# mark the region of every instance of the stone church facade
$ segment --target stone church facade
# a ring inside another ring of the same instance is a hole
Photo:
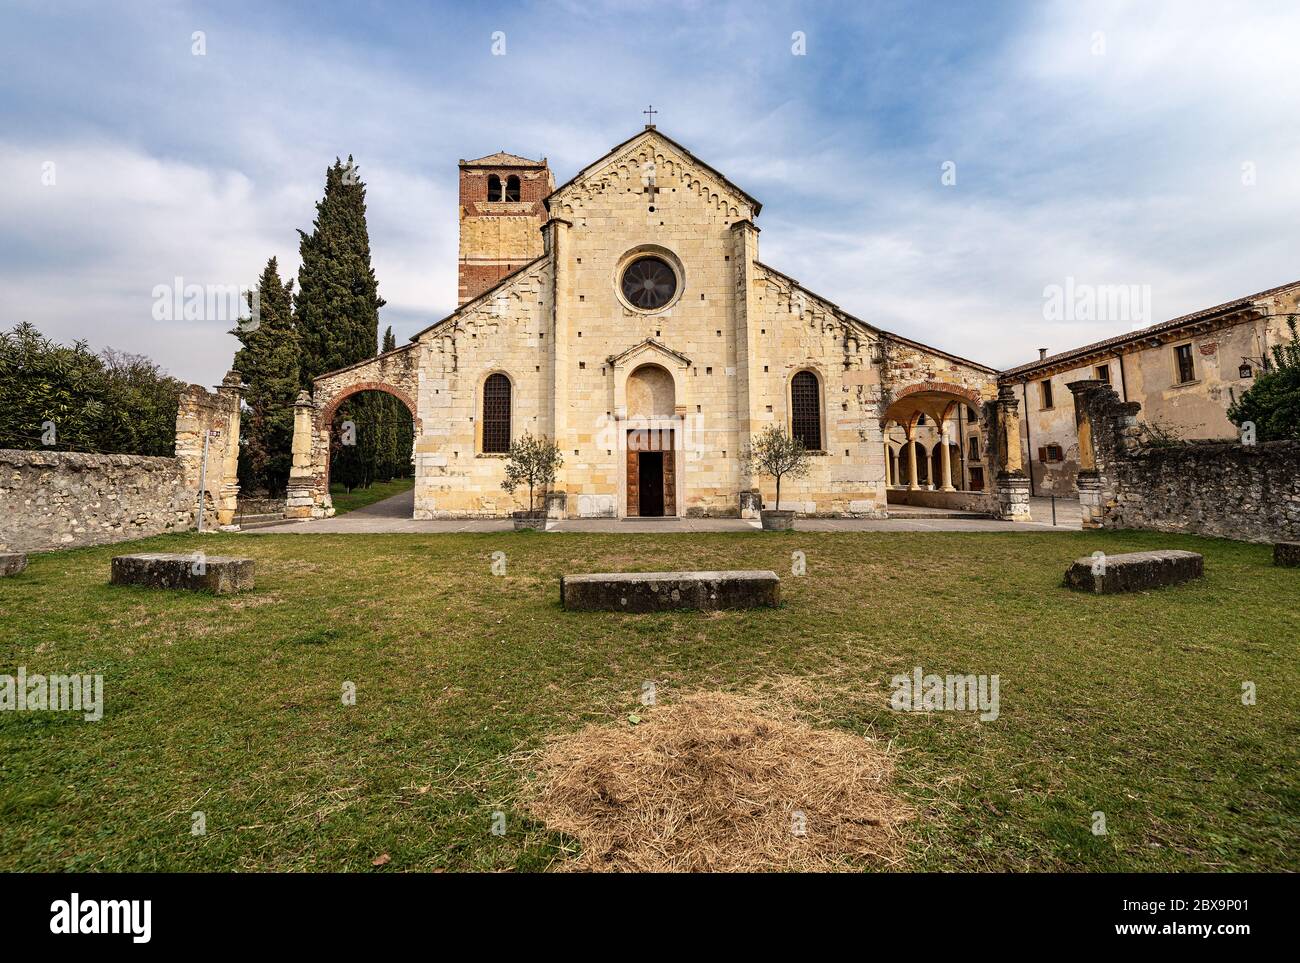
[[[415,518],[498,517],[528,506],[501,489],[508,443],[526,432],[555,439],[565,460],[546,507],[555,517],[751,516],[774,499],[774,482],[751,473],[740,455],[753,435],[775,423],[801,438],[815,454],[807,477],[782,482],[782,506],[809,515],[883,517],[892,473],[902,489],[919,487],[905,460],[890,462],[889,432],[910,438],[918,425],[947,426],[959,409],[978,433],[988,491],[974,494],[1005,517],[1025,517],[1016,403],[1009,390],[999,394],[997,371],[887,332],[850,315],[760,259],[757,200],[651,125],[555,188],[546,163],[503,153],[460,163],[460,306],[398,349],[320,378],[298,404],[288,514],[293,518],[333,514],[327,487],[331,423],[337,404],[358,390],[379,389],[401,398],[415,417]],[[950,466],[945,445],[932,477],[937,491],[952,491],[975,473]]]

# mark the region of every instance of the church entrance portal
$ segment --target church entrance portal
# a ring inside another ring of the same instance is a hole
[[[676,515],[675,466],[673,429],[634,429],[627,432],[627,516],[632,517],[659,517]]]
[[[639,505],[638,514],[643,517],[664,516],[663,464],[663,452],[641,452],[638,457],[639,465]]]

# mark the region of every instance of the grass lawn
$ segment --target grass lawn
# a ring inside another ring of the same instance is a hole
[[[1300,573],[1271,566],[1269,547],[1150,533],[795,533],[784,534],[178,535],[132,543],[130,549],[242,554],[257,559],[257,590],[227,597],[110,587],[106,579],[113,546],[34,556],[26,574],[0,582],[0,671],[104,673],[105,718],[92,724],[68,712],[0,712],[0,870],[367,870],[385,853],[383,870],[543,869],[563,856],[563,839],[527,819],[515,801],[530,751],[547,736],[595,721],[625,723],[646,680],[656,680],[661,703],[702,688],[740,691],[782,676],[810,677],[818,696],[806,709],[815,723],[893,741],[898,790],[919,813],[907,830],[905,868],[919,870],[1300,870]],[[557,606],[561,572],[668,568],[773,568],[783,575],[783,608],[745,613],[630,615],[566,613]],[[1206,554],[1205,580],[1148,594],[1100,598],[1061,589],[1063,568],[1076,556],[1158,547],[1189,548]],[[970,712],[900,713],[889,709],[890,677],[920,665],[928,672],[997,673],[1001,681],[1001,717],[982,724]],[[807,553],[807,575],[789,577],[793,550]],[[1256,683],[1258,705],[1242,705],[1242,682]],[[506,835],[492,835],[493,810],[506,812]],[[1093,812],[1105,812],[1108,835],[1091,833]],[[490,574],[496,551],[507,553],[506,575]],[[195,810],[206,816],[206,835],[190,834]],[[356,685],[356,705],[341,704],[343,683]]]
[[[382,482],[376,481],[368,488],[358,488],[349,493],[341,484],[332,484],[329,489],[336,514],[341,514],[370,505],[376,502],[412,489],[414,485],[414,478],[403,478]]]

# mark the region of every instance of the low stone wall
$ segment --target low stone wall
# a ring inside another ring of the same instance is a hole
[[[1105,527],[1150,529],[1173,532],[1189,532],[1252,541],[1273,541],[1300,538],[1300,441],[1262,443],[1251,446],[1229,443],[1190,444],[1172,447],[1140,449],[1118,463],[1115,470],[1116,492],[1105,514]]]
[[[184,466],[177,458],[0,449],[0,551],[38,551],[111,543],[194,527],[197,508],[197,488],[188,485]]]
[[[916,507],[949,509],[963,511],[993,513],[998,509],[997,500],[994,495],[986,492],[960,491],[947,492],[940,490],[894,488],[887,489],[888,503]]]
[[[237,500],[236,516],[245,515],[277,514],[285,512],[286,503],[284,498],[260,497],[245,497],[241,495]]]
[[[204,528],[210,530],[233,521],[239,489],[236,477],[240,423],[241,379],[232,370],[214,394],[195,384],[182,390],[177,410],[175,458],[40,450],[0,450],[0,551],[39,551],[111,543],[196,527],[200,486],[204,488]],[[205,443],[207,449],[206,476],[203,468]]]
[[[1196,442],[1165,446],[1144,446],[1137,423],[1138,403],[1122,403],[1111,388],[1083,382],[1075,397],[1089,423],[1088,433],[1095,458],[1095,471],[1079,473],[1085,527],[1126,528],[1200,534],[1250,541],[1273,542],[1300,539],[1300,441],[1281,441],[1247,445],[1223,442]]]

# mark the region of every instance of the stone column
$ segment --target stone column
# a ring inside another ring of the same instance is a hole
[[[315,408],[309,393],[305,390],[299,392],[294,409],[294,429],[292,445],[292,463],[288,484],[285,517],[292,519],[312,518],[316,507],[315,493],[316,483],[313,462],[314,445],[313,428]]]
[[[1091,422],[1086,413],[1088,394],[1106,384],[1093,378],[1067,383],[1067,388],[1072,392],[1079,453],[1079,469],[1077,482],[1083,529],[1099,529],[1103,527],[1103,503],[1101,477],[1097,467],[1096,453]]]
[[[1011,385],[999,385],[998,398],[994,404],[997,441],[995,456],[997,467],[995,485],[999,517],[1005,520],[1028,522],[1032,520],[1029,501],[1029,478],[1024,474],[1019,430],[1018,403]]]
[[[215,500],[218,523],[222,528],[232,526],[236,513],[240,487],[238,483],[238,464],[241,410],[243,388],[242,377],[232,369],[225,377],[217,389],[225,424],[218,429],[220,433],[214,440],[209,452],[209,469],[217,467],[219,486]],[[212,458],[214,451],[221,456],[214,462]]]
[[[914,427],[910,424],[905,428],[908,471],[908,490],[913,491],[919,490],[918,477],[916,461],[916,445],[914,439]]]
[[[957,489],[952,483],[952,471],[949,430],[945,422],[942,427],[940,440],[941,450],[942,483],[941,490],[947,492],[953,492]]]

